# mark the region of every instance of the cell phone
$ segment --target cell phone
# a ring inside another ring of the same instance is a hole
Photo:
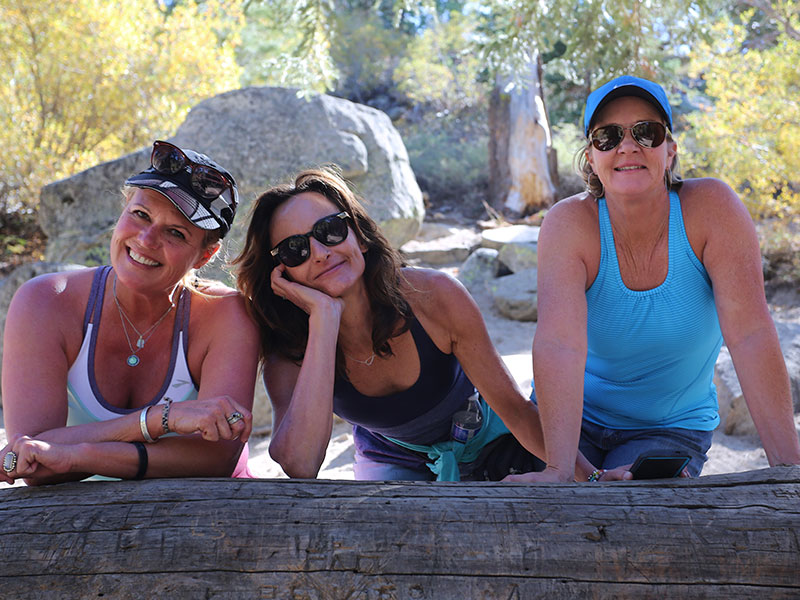
[[[640,454],[632,466],[630,470],[633,475],[633,479],[657,479],[678,477],[691,459],[690,455],[683,451],[677,450],[651,450]]]

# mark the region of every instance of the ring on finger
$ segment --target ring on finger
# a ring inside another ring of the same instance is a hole
[[[235,411],[230,415],[226,417],[227,422],[231,425],[232,425],[239,421],[243,419],[244,417],[241,412]]]
[[[5,455],[3,459],[3,470],[7,473],[14,471],[16,467],[18,458],[16,453],[12,451],[8,451]]]

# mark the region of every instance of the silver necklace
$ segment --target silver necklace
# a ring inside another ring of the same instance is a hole
[[[153,334],[160,323],[164,320],[176,304],[170,302],[170,305],[161,317],[143,333],[140,333],[132,321],[122,309],[117,297],[116,288],[117,278],[115,273],[113,285],[113,291],[114,301],[118,310],[123,328],[123,331],[131,353],[126,359],[127,366],[136,367],[140,362],[140,358],[136,355],[144,346]],[[136,343],[136,350],[132,343],[126,325],[126,321],[139,337]]]
[[[365,360],[360,360],[353,357],[349,355],[345,354],[345,356],[351,360],[366,366],[371,366],[374,362],[376,356],[375,352]]]

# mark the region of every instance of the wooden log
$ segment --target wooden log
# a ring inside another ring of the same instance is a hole
[[[417,483],[330,481],[195,479],[73,483],[37,488],[9,488],[0,492],[0,598],[169,598],[410,599],[655,598],[797,598],[800,594],[800,467],[782,467],[750,472],[671,481],[533,485],[490,483]]]

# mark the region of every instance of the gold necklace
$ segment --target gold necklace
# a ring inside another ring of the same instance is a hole
[[[143,333],[140,333],[132,321],[123,310],[118,300],[116,289],[117,277],[115,273],[114,277],[113,290],[114,301],[118,310],[123,328],[123,331],[131,353],[126,359],[126,363],[131,367],[135,367],[140,363],[140,359],[137,354],[145,345],[155,331],[158,326],[166,317],[176,304],[170,302],[170,305],[161,317]],[[126,327],[126,321],[136,333],[139,336],[136,342],[136,348],[135,350]]]

